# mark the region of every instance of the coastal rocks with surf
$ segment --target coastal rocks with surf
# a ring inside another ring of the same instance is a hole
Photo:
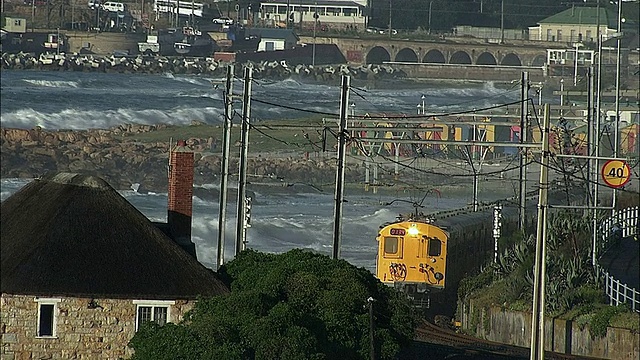
[[[156,74],[161,73],[184,74],[199,74],[213,76],[225,76],[228,63],[210,58],[196,58],[153,56],[105,56],[81,54],[41,54],[37,56],[29,53],[21,53],[15,54],[3,53],[0,59],[1,69],[22,70],[42,70],[119,73],[143,73]],[[406,73],[389,65],[381,64],[373,64],[354,66],[345,64],[337,65],[289,65],[286,60],[278,61],[247,62],[241,66],[236,66],[237,75],[241,76],[242,68],[247,65],[254,69],[254,78],[279,80],[294,77],[324,82],[338,80],[343,75],[348,75],[355,79],[362,80],[370,80],[399,79],[406,78]]]
[[[50,171],[96,172],[118,190],[130,190],[135,183],[138,191],[166,193],[168,164],[169,142],[141,142],[133,140],[130,134],[153,131],[167,127],[164,125],[145,125],[127,124],[108,129],[46,131],[39,127],[28,129],[0,128],[1,163],[0,174],[1,178],[36,178]],[[282,191],[303,184],[313,187],[319,184],[330,183],[335,180],[335,156],[318,154],[310,156],[303,154],[253,153],[248,160],[248,181],[257,187]],[[198,184],[218,184],[221,165],[221,153],[215,151],[213,144],[221,143],[220,139],[207,138],[187,138],[187,144],[194,152],[195,167],[194,182]],[[347,168],[345,176],[348,181],[355,181],[361,177],[362,170],[360,164],[352,164]],[[217,189],[198,189],[201,198],[217,198]],[[238,169],[238,158],[231,158],[230,169]]]

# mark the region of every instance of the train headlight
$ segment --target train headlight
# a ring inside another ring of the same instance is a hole
[[[431,258],[431,262],[434,263],[436,262],[436,259],[435,258]]]
[[[412,224],[412,225],[407,231],[409,235],[415,236],[419,234],[419,231],[415,225],[416,224]]]

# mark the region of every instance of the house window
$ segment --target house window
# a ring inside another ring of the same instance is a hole
[[[275,43],[272,41],[267,41],[269,42],[265,42],[265,51],[274,51],[275,49]]]
[[[35,300],[38,304],[37,327],[36,337],[43,338],[57,338],[56,329],[57,311],[58,306],[57,305],[62,299],[42,298],[36,298]]]
[[[563,30],[559,29],[557,31],[557,37],[556,41],[562,41],[562,31]]]
[[[175,301],[153,301],[137,300],[133,302],[137,305],[136,312],[136,332],[144,323],[152,321],[158,323],[159,325],[163,325],[170,321],[170,306],[175,304]]]
[[[591,35],[591,30],[587,30],[586,33],[586,37],[589,41],[593,41],[592,34]]]
[[[547,29],[546,40],[547,41],[553,41],[552,36],[552,31],[551,29]]]

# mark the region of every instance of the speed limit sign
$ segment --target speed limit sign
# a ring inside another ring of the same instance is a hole
[[[618,188],[622,187],[629,182],[631,175],[631,170],[629,166],[625,161],[619,160],[609,160],[602,166],[601,173],[603,181],[610,187],[614,188]]]

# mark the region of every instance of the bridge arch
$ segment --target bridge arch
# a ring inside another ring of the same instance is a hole
[[[445,58],[443,54],[440,50],[434,49],[430,49],[425,55],[422,62],[425,63],[444,63],[446,62]]]
[[[496,59],[491,53],[487,52],[483,52],[483,53],[479,55],[476,61],[477,66],[478,65],[497,65],[497,61]]]
[[[382,64],[383,62],[387,62],[391,60],[391,57],[388,51],[384,47],[378,46],[374,46],[368,53],[366,57],[366,64]]]
[[[505,55],[503,59],[502,60],[501,65],[508,66],[522,66],[522,63],[518,55],[517,55],[513,53],[508,53],[510,54]]]
[[[410,48],[404,48],[398,52],[395,58],[396,63],[397,62],[411,62],[416,63],[418,62],[418,58],[414,50]]]
[[[544,55],[537,55],[532,61],[531,66],[545,66],[546,62],[546,56]]]
[[[467,52],[463,51],[456,51],[451,57],[449,63],[452,64],[472,64],[471,58]]]

